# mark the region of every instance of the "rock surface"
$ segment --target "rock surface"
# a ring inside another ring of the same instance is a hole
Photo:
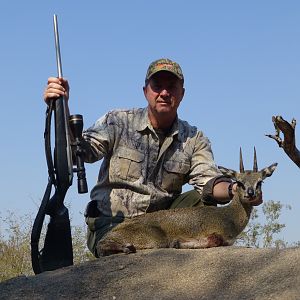
[[[0,283],[0,299],[115,299],[204,299],[300,299],[300,247],[279,250],[273,249],[258,249],[239,247],[220,247],[216,248],[191,250],[163,249],[147,250],[128,255],[122,254],[102,258],[79,265],[69,267],[28,277],[22,276]]]

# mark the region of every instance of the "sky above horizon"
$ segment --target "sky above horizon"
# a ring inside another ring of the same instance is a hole
[[[179,110],[179,117],[198,127],[211,141],[216,163],[231,169],[239,169],[239,148],[242,147],[245,169],[253,166],[253,146],[257,151],[259,169],[278,161],[278,166],[272,177],[265,180],[263,187],[264,200],[275,200],[291,206],[292,210],[284,210],[280,220],[286,227],[280,237],[289,242],[300,241],[298,214],[300,210],[299,169],[266,134],[274,132],[272,115],[281,115],[290,122],[293,117],[300,121],[299,99],[300,91],[300,2],[296,1],[181,1],[177,0],[129,1],[88,1],[69,4],[65,0],[58,3],[42,1],[11,1],[0,2],[1,13],[0,25],[1,47],[0,63],[1,67],[0,80],[2,88],[1,129],[2,134],[0,163],[2,170],[0,189],[0,211],[2,215],[9,209],[21,214],[36,213],[47,183],[47,172],[43,137],[46,107],[41,97],[49,76],[57,76],[56,68],[53,27],[53,13],[58,15],[63,74],[70,82],[70,109],[72,114],[81,113],[84,117],[85,128],[91,125],[107,111],[117,108],[143,107],[147,105],[142,90],[147,67],[153,60],[163,57],[171,58],[181,64],[185,77],[185,97]],[[74,224],[83,224],[83,212],[89,199],[88,195],[77,195],[76,180],[67,195]],[[92,165],[86,165],[89,190],[93,187],[100,166],[99,162]],[[296,126],[296,138],[300,134]]]

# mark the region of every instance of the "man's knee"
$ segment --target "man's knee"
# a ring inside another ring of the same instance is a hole
[[[95,257],[99,257],[96,250],[97,244],[105,234],[111,230],[114,227],[120,223],[123,222],[124,218],[120,217],[105,216],[98,210],[97,205],[97,201],[90,201],[87,206],[85,213],[85,219],[87,226],[87,245],[88,249],[92,252]]]
[[[93,227],[96,227],[95,230],[92,230],[91,227],[88,226],[87,231],[87,246],[88,248],[94,256],[98,258],[99,256],[97,252],[97,246],[98,242],[102,239],[102,237],[114,227],[112,224],[109,224],[105,226],[100,227],[102,228],[97,228],[97,225],[93,225]],[[89,219],[90,223],[92,223],[91,219],[90,221]]]
[[[193,190],[183,193],[173,201],[170,208],[180,208],[197,206],[202,204],[202,199],[200,194],[195,190]]]
[[[99,239],[101,239],[101,218],[101,214],[97,207],[97,201],[90,201],[87,205],[85,212],[85,219],[87,226],[87,246],[88,248],[92,253],[95,257],[98,257],[96,249],[96,245]]]

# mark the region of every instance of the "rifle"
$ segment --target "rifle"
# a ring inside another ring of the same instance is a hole
[[[76,115],[68,116],[67,104],[63,96],[55,100],[51,100],[46,111],[46,116],[44,137],[45,145],[45,152],[48,170],[48,183],[32,228],[31,239],[31,252],[32,266],[35,274],[71,265],[73,265],[73,255],[71,229],[68,209],[64,204],[64,200],[67,192],[73,181],[73,172],[77,172],[78,182],[78,193],[85,193],[88,191],[83,160],[83,153],[80,142],[83,126],[83,119],[81,115]],[[60,50],[57,19],[56,15],[53,16],[55,41],[57,69],[59,78],[63,77]],[[39,251],[39,241],[46,213],[51,217],[47,228],[43,249]],[[51,149],[51,123],[53,110],[54,111],[55,145],[53,156]],[[73,158],[76,159],[77,168],[73,168]],[[52,187],[54,187],[54,194],[50,199]],[[71,143],[71,133],[75,142]]]

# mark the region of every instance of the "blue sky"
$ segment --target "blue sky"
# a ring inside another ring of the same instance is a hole
[[[202,130],[210,138],[217,164],[238,169],[239,146],[243,149],[245,168],[251,168],[253,161],[253,146],[257,149],[259,169],[278,161],[278,167],[271,178],[266,179],[263,187],[265,200],[279,200],[284,204],[291,205],[293,209],[284,211],[281,221],[287,225],[281,237],[290,242],[300,240],[298,215],[300,210],[300,193],[299,188],[300,170],[292,163],[275,142],[265,137],[265,133],[273,133],[272,115],[280,114],[289,121],[294,117],[300,121],[299,99],[300,91],[300,3],[296,1],[158,1],[79,1],[71,4],[66,1],[11,1],[1,1],[0,35],[1,39],[0,71],[1,93],[1,149],[0,164],[2,168],[0,186],[0,210],[4,215],[7,210],[15,210],[18,214],[36,212],[47,182],[47,173],[43,140],[45,105],[42,100],[42,93],[49,76],[56,76],[56,68],[52,19],[55,12],[58,16],[64,77],[69,79],[71,87],[70,102],[71,113],[83,113],[86,128],[108,110],[116,108],[142,107],[147,104],[141,92],[146,70],[150,62],[160,57],[170,57],[181,64],[185,77],[186,94],[179,111],[179,116]],[[89,195],[77,195],[75,183],[67,194],[67,201],[71,206],[74,224],[83,224],[83,213]],[[86,166],[90,190],[95,182],[100,163]],[[300,135],[300,130],[296,129],[296,136]]]

